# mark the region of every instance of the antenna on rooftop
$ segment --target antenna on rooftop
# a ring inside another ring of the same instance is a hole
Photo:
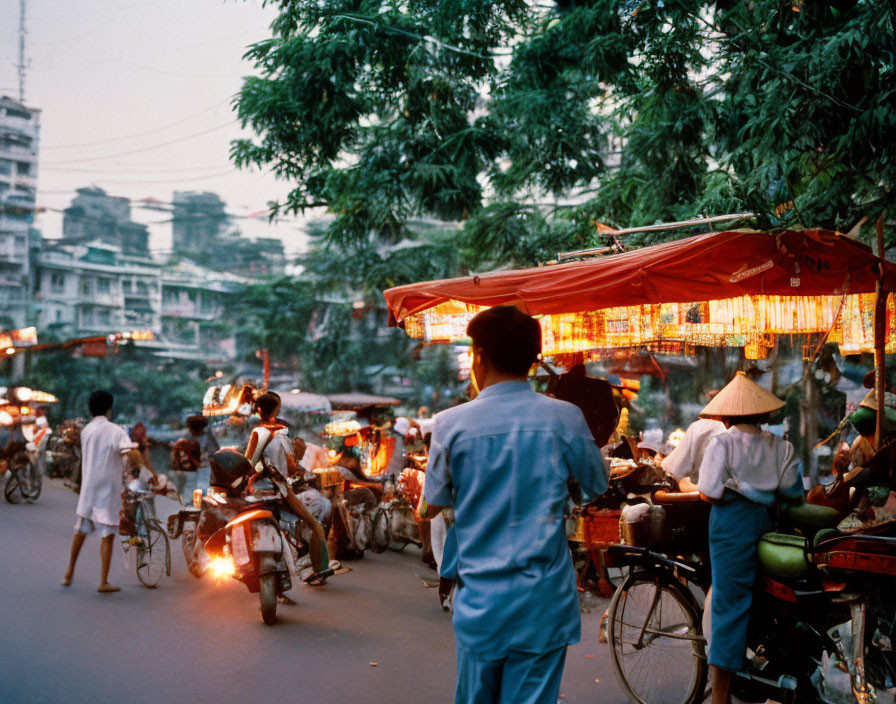
[[[26,8],[27,0],[20,0],[19,50],[19,56],[17,66],[19,77],[19,101],[25,103],[25,85],[27,66],[25,51],[25,40],[27,32],[26,27]]]

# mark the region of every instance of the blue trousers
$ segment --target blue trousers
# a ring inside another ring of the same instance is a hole
[[[711,510],[709,524],[709,547],[712,573],[711,630],[709,664],[728,670],[742,670],[745,661],[747,631],[757,571],[757,547],[760,536],[770,530],[770,509],[732,492],[725,492],[725,504],[714,504]]]
[[[455,704],[557,704],[567,650],[566,646],[544,653],[532,653],[512,651],[503,658],[496,660],[486,660],[457,644],[457,683]]]

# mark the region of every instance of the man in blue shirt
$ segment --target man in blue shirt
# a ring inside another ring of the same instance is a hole
[[[429,517],[448,505],[454,508],[456,521],[458,590],[454,605],[458,676],[456,704],[505,703],[553,704],[557,701],[567,645],[580,639],[580,617],[575,575],[567,544],[563,518],[570,480],[576,480],[586,496],[601,494],[607,487],[607,472],[581,410],[571,404],[534,393],[525,379],[541,350],[540,324],[513,306],[500,306],[479,313],[467,326],[473,349],[472,380],[480,394],[471,402],[440,413],[435,418],[425,489]]]

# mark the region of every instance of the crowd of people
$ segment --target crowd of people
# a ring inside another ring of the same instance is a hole
[[[308,533],[312,566],[307,582],[319,585],[329,576],[333,535],[340,532],[339,511],[315,483],[314,468],[338,469],[346,483],[346,503],[379,501],[389,480],[402,477],[404,491],[414,507],[425,558],[438,571],[440,600],[452,606],[457,658],[456,702],[556,702],[568,646],[580,638],[579,602],[564,521],[573,484],[580,502],[601,495],[607,488],[609,470],[579,407],[533,391],[526,379],[541,350],[539,323],[512,306],[499,306],[476,315],[467,328],[472,341],[471,400],[427,419],[399,419],[375,430],[367,469],[382,464],[368,475],[356,448],[346,444],[335,454],[290,433],[289,424],[280,417],[280,397],[271,391],[260,394],[253,404],[259,419],[241,453],[254,475],[247,484],[262,480],[267,467],[287,478],[304,477],[301,492],[283,484],[286,519],[300,523]],[[707,394],[708,404],[668,456],[656,458],[682,492],[694,492],[712,505],[708,533],[712,577],[709,661],[713,675],[713,703],[729,702],[733,674],[743,666],[760,535],[768,531],[776,501],[802,502],[805,489],[792,444],[760,428],[784,403],[740,372],[725,388]],[[128,432],[111,421],[114,400],[108,392],[96,391],[89,399],[90,420],[81,430],[82,476],[69,562],[61,584],[71,585],[82,546],[90,533],[99,533],[101,561],[99,593],[119,591],[108,579],[113,539],[119,525],[123,468],[131,489],[161,488],[186,501],[209,486],[210,458],[223,452],[203,415],[186,418],[187,433],[173,444],[167,476],[152,466],[146,429],[139,423]],[[860,434],[851,447],[844,446],[834,461],[841,474],[873,452],[873,423],[879,408],[872,392],[851,419]],[[429,457],[423,466],[405,466],[415,451]]]

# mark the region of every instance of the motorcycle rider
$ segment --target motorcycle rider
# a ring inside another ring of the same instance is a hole
[[[739,372],[701,412],[701,417],[719,418],[728,430],[709,439],[700,469],[697,485],[703,499],[713,504],[709,522],[709,545],[712,579],[710,646],[708,659],[712,676],[712,704],[729,704],[734,673],[744,668],[747,632],[757,568],[757,548],[760,536],[772,529],[770,515],[778,496],[794,500],[802,498],[802,484],[792,444],[761,430],[759,426],[785,403]]]
[[[256,472],[263,471],[262,458],[266,458],[281,477],[271,477],[291,512],[304,523],[311,532],[310,541],[310,553],[314,572],[304,580],[310,584],[323,584],[329,571],[329,557],[326,544],[326,538],[322,525],[294,492],[290,484],[284,480],[297,472],[299,467],[293,454],[293,445],[288,436],[288,428],[277,417],[281,404],[279,395],[269,391],[261,395],[254,404],[261,420],[260,424],[252,430],[245,455]]]

